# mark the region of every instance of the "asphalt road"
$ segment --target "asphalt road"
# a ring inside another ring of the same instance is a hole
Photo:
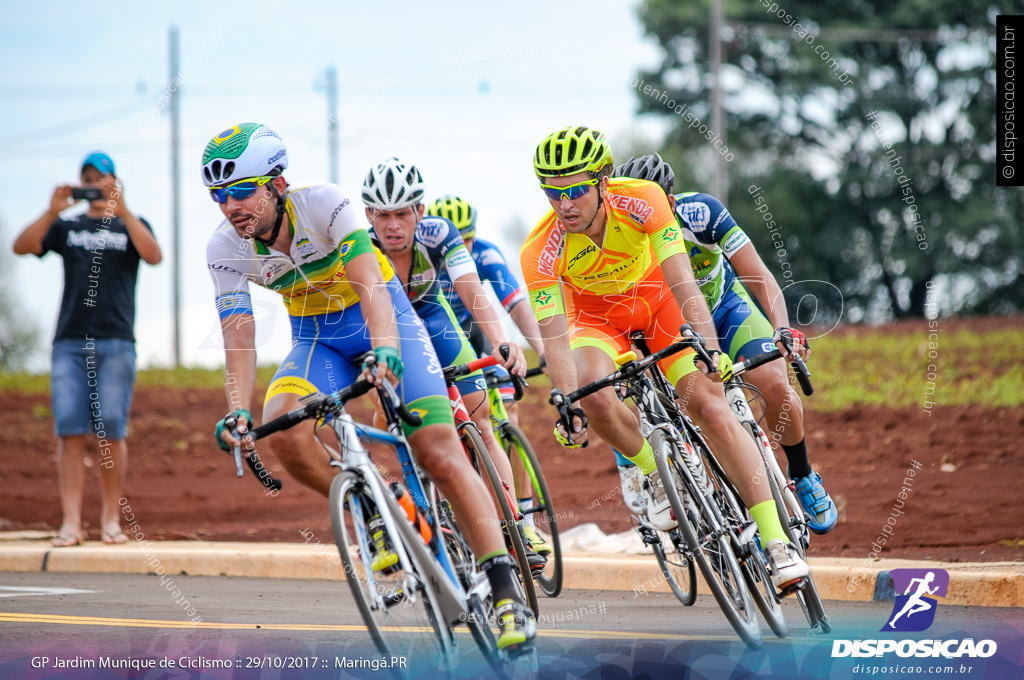
[[[0,678],[185,677],[249,678],[382,677],[371,665],[380,655],[373,647],[346,584],[333,581],[177,576],[163,582],[155,575],[67,573],[1,573],[0,578]],[[740,643],[710,596],[701,596],[693,607],[683,607],[669,594],[640,594],[635,591],[571,590],[554,599],[541,598],[538,655],[542,677],[634,677],[641,671],[652,677],[679,677],[683,666],[731,672],[744,667],[764,677],[858,677],[851,667],[862,659],[831,659],[833,640],[874,637],[892,610],[892,603],[826,603],[835,629],[826,639],[808,634],[796,601],[785,603],[792,636],[777,641],[765,627],[765,648],[754,653]],[[1024,624],[1024,610],[943,606],[926,636],[933,638],[964,637],[1000,640],[1001,652],[1020,658],[1019,644]],[[487,672],[469,634],[459,636],[463,657],[454,677]]]

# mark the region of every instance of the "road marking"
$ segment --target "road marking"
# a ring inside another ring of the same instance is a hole
[[[233,630],[256,629],[278,631],[313,631],[366,632],[367,628],[363,625],[232,623],[217,622],[138,619],[0,612],[0,623],[27,623],[100,626],[139,628],[169,628],[176,629],[191,628]],[[543,629],[537,632],[540,637],[579,639],[669,640],[674,641],[723,639],[734,640],[730,635],[719,636],[651,633],[620,631]],[[384,632],[432,632],[430,627],[381,627]],[[461,627],[456,629],[456,633],[469,634],[469,630]]]
[[[42,595],[58,595],[81,594],[100,592],[101,591],[86,590],[70,588],[50,587],[40,587],[36,586],[30,587],[0,586],[0,598],[7,597],[37,596]]]

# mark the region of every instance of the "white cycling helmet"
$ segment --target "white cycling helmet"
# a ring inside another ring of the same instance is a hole
[[[214,137],[205,148],[202,161],[202,172],[204,184],[209,187],[228,183],[247,178],[269,176],[280,174],[288,165],[288,158],[286,148],[280,136],[267,126],[255,123],[244,123],[225,130]]]
[[[392,157],[370,169],[364,181],[362,189],[362,200],[366,206],[379,210],[392,211],[420,203],[425,193],[423,179],[418,169],[413,165],[404,163],[397,158]]]

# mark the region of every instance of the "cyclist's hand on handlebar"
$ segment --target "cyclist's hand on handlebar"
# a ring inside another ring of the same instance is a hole
[[[509,372],[521,377],[525,376],[527,363],[524,352],[518,344],[512,343],[504,343],[493,349],[492,354]],[[503,355],[502,348],[506,348],[508,353],[507,360]]]
[[[398,350],[391,346],[383,345],[374,349],[373,353],[368,353],[364,357],[360,379],[368,380],[377,386],[383,386],[385,379],[393,385],[397,385],[404,371],[404,365],[399,355]]]
[[[694,362],[698,369],[715,382],[722,382],[732,378],[733,372],[733,363],[729,355],[717,349],[712,349],[707,352],[713,361],[710,369],[702,359],[698,356],[694,356]]]
[[[776,330],[773,339],[780,351],[784,359],[789,360],[791,355],[795,355],[803,360],[807,360],[811,353],[809,342],[804,333],[796,329],[785,327],[781,327]]]
[[[564,422],[560,419],[555,423],[554,434],[557,440],[563,447],[572,448],[579,448],[584,447],[588,444],[587,427],[587,419],[582,409],[578,408],[569,408],[572,418],[573,432],[571,437],[566,434]]]
[[[252,421],[252,415],[245,409],[239,408],[227,414],[218,422],[215,428],[215,437],[220,448],[224,451],[230,453],[234,447],[240,445],[248,432]],[[250,438],[247,448],[251,450],[252,443]]]

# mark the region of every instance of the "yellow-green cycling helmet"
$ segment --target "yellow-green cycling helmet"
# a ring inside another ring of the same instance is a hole
[[[447,195],[437,199],[426,208],[427,215],[446,218],[456,226],[464,240],[475,237],[476,227],[476,212],[472,205],[460,197]]]
[[[552,133],[538,145],[534,159],[534,168],[538,178],[566,176],[586,171],[594,177],[613,164],[611,151],[601,132],[582,126],[571,126]]]

